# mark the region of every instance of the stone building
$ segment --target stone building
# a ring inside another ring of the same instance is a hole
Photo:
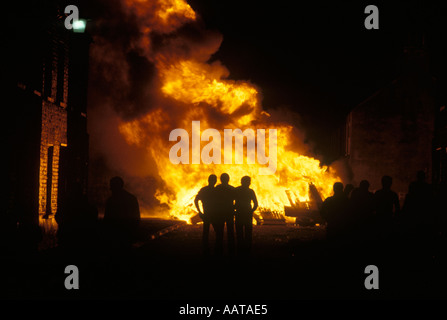
[[[398,193],[401,201],[403,201],[410,182],[415,180],[417,171],[422,170],[426,173],[427,180],[431,182],[433,167],[433,141],[435,132],[434,123],[436,108],[440,108],[436,99],[435,80],[429,75],[426,52],[422,46],[405,47],[403,71],[399,77],[353,108],[349,113],[343,126],[334,136],[335,153],[342,156],[350,172],[346,182],[358,186],[360,181],[365,179],[369,181],[372,191],[381,189],[381,176],[388,175],[393,178],[392,189]]]
[[[29,225],[41,224],[44,219],[51,219],[56,212],[58,203],[69,184],[76,181],[87,187],[88,139],[86,123],[88,63],[88,51],[90,40],[87,34],[74,33],[64,27],[64,8],[59,1],[46,0],[21,6],[12,4],[8,11],[7,27],[3,41],[8,49],[6,58],[2,66],[2,88],[5,108],[2,139],[6,157],[6,181],[9,191],[4,195],[7,205],[2,214],[2,223],[6,229],[11,230],[24,224]]]

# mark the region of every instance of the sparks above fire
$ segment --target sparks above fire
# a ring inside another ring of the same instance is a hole
[[[285,206],[296,206],[310,200],[310,186],[324,198],[332,194],[332,184],[340,179],[332,169],[321,165],[317,159],[307,156],[308,149],[303,142],[302,133],[290,122],[290,117],[276,110],[270,111],[262,107],[260,89],[250,82],[230,79],[228,69],[219,61],[210,61],[211,56],[218,50],[222,40],[222,35],[205,29],[199,15],[195,13],[185,0],[122,0],[126,14],[136,20],[140,30],[137,37],[133,38],[129,48],[113,47],[101,39],[95,42],[96,59],[114,79],[123,79],[121,89],[128,86],[131,75],[125,71],[131,69],[124,58],[129,51],[136,52],[153,67],[153,78],[148,82],[146,91],[150,93],[150,108],[130,119],[118,118],[119,131],[127,144],[138,146],[152,162],[157,176],[157,190],[155,196],[161,205],[156,214],[168,215],[187,221],[196,214],[193,200],[198,191],[207,181],[208,176],[213,173],[219,176],[224,172],[230,174],[230,184],[238,185],[242,177],[247,175],[252,178],[252,187],[258,196],[260,209],[284,216]],[[143,208],[142,213],[154,214],[154,208]],[[144,190],[136,196],[142,197]]]

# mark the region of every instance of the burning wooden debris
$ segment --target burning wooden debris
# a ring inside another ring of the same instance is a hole
[[[290,217],[296,217],[295,224],[303,226],[315,226],[316,224],[320,224],[324,222],[321,217],[319,211],[323,202],[323,201],[317,189],[313,183],[309,183],[309,201],[300,201],[298,197],[289,190],[286,191],[287,196],[291,205],[289,206],[284,206],[285,216]],[[294,202],[293,197],[295,200]]]
[[[190,222],[193,224],[197,224],[201,222],[202,222],[202,220],[199,215],[198,213],[194,215],[190,218]]]
[[[277,211],[268,209],[266,208],[261,208],[260,207],[259,212],[260,213],[254,214],[254,220],[255,218],[257,224],[260,225],[281,225],[286,224],[285,218],[283,214]]]
[[[284,213],[277,210],[273,210],[265,207],[261,207],[252,215],[257,225],[286,225],[286,217],[295,217],[295,224],[302,226],[314,226],[317,224],[323,224],[324,222],[319,213],[323,200],[315,185],[311,181],[308,185],[309,201],[300,201],[299,199],[293,191],[287,190],[285,192],[291,206],[284,205]],[[202,222],[202,220],[197,212],[190,217],[190,223],[195,224]]]

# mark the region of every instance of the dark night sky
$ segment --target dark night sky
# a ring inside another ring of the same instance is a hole
[[[328,130],[337,125],[350,109],[380,88],[398,76],[403,46],[408,43],[408,36],[425,33],[425,41],[431,58],[430,62],[433,75],[445,81],[446,67],[445,60],[447,35],[444,27],[446,2],[438,1],[314,1],[310,2],[278,1],[229,0],[225,1],[189,0],[192,8],[200,14],[208,28],[217,30],[224,35],[222,46],[213,58],[221,60],[230,69],[230,78],[250,80],[261,88],[264,97],[263,104],[267,108],[283,106],[291,107],[300,114],[310,139],[317,143],[323,143]],[[379,30],[368,30],[364,27],[365,7],[374,3],[379,9]]]

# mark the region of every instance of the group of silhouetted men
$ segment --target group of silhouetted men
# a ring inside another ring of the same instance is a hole
[[[236,253],[235,236],[234,231],[236,228],[237,254],[246,255],[251,252],[253,223],[253,212],[257,209],[258,204],[255,192],[250,188],[251,180],[250,176],[244,176],[241,180],[241,186],[235,188],[229,184],[230,177],[227,173],[223,173],[220,177],[221,184],[215,186],[217,182],[217,176],[213,174],[208,177],[208,186],[203,187],[198,193],[195,199],[195,205],[203,222],[203,248],[205,255],[209,254],[209,232],[211,224],[215,232],[215,242],[214,253],[219,256],[223,254],[223,248],[224,230],[226,226],[227,233],[228,253],[231,256]],[[202,203],[203,211],[200,207],[199,202]]]
[[[335,240],[341,239],[345,240],[347,239],[355,241],[360,238],[371,237],[373,233],[381,238],[390,234],[391,226],[398,220],[408,227],[417,225],[418,214],[427,217],[430,213],[430,206],[433,196],[431,187],[425,180],[425,175],[423,171],[417,173],[417,180],[411,183],[402,208],[400,207],[399,198],[396,192],[391,189],[393,179],[389,176],[383,176],[381,180],[382,188],[373,193],[369,191],[369,182],[366,180],[361,181],[357,188],[349,184],[344,187],[341,182],[336,182],[333,187],[334,194],[326,199],[321,206],[320,214],[327,221],[327,238]]]

